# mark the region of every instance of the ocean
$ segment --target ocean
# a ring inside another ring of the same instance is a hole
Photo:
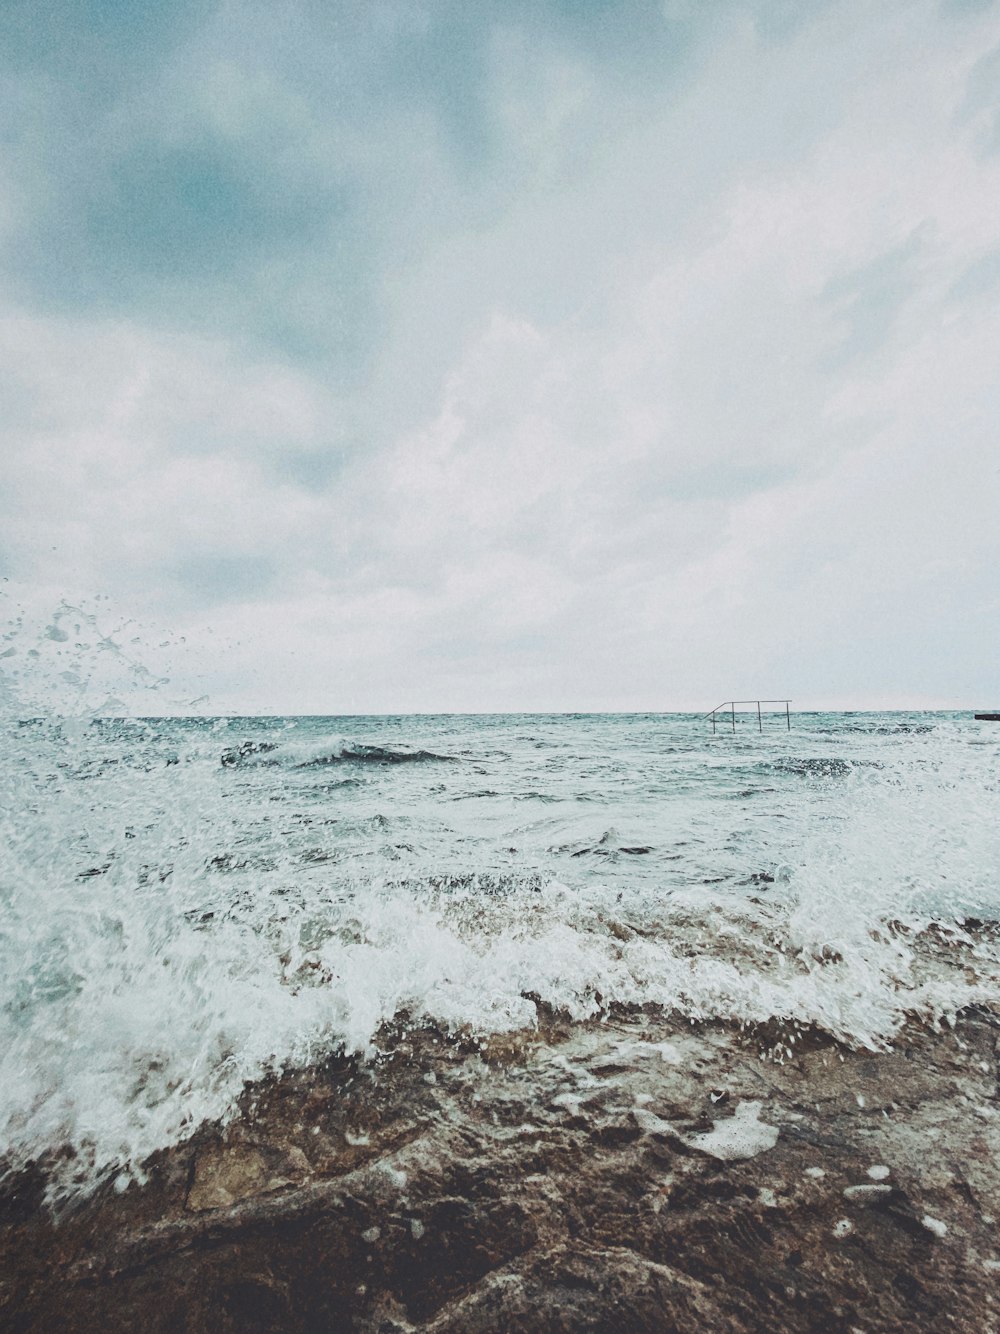
[[[53,1199],[87,1196],[99,1183],[142,1181],[144,1161],[209,1122],[227,1122],[253,1082],[345,1052],[372,1061],[386,1025],[420,1028],[465,1044],[533,1027],[544,1012],[579,1021],[648,1008],[695,1021],[777,1025],[788,1036],[815,1029],[853,1048],[886,1049],[905,1022],[945,1026],[963,1009],[996,1006],[1000,993],[1000,726],[955,713],[792,713],[790,731],[783,714],[739,715],[735,731],[689,714],[4,720],[0,758],[0,1154],[8,1171],[44,1163]]]

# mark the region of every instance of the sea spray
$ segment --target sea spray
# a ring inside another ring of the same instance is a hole
[[[3,719],[0,962],[0,1144],[9,1170],[41,1160],[56,1199],[87,1191],[110,1175],[127,1182],[154,1150],[181,1141],[203,1121],[231,1118],[248,1083],[342,1050],[367,1055],[391,1020],[481,1037],[534,1026],[540,1004],[582,1021],[618,1007],[654,1006],[693,1019],[816,1027],[855,1047],[885,1047],[909,1016],[939,1025],[968,1005],[997,1006],[1000,960],[994,926],[1000,913],[997,743],[954,716],[807,717],[786,737],[712,739],[689,717],[186,720],[39,713],[37,692],[30,719],[8,706]],[[227,764],[224,757],[252,744],[271,763]]]

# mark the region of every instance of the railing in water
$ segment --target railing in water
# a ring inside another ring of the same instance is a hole
[[[755,705],[757,714],[759,731],[762,731],[762,720],[761,705],[785,705],[787,727],[790,732],[790,700],[786,699],[760,700],[725,701],[704,716],[712,719],[714,733],[716,732],[717,716],[721,711],[731,711],[732,730],[735,734],[736,726],[736,712],[737,706],[748,705]]]

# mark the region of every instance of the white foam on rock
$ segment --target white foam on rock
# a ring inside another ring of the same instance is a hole
[[[582,1100],[579,1096],[566,1092],[555,1096],[552,1100],[553,1105],[564,1108],[572,1116],[578,1116],[581,1110]]]
[[[760,1121],[761,1101],[742,1100],[736,1107],[732,1116],[714,1121],[712,1131],[691,1136],[688,1141],[691,1146],[723,1161],[730,1161],[754,1157],[773,1148],[779,1137],[779,1128]]]
[[[632,1116],[636,1124],[643,1134],[658,1135],[668,1135],[673,1133],[672,1125],[644,1107],[637,1106],[632,1109]]]

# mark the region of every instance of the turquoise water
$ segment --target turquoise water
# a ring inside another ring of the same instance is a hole
[[[368,1054],[382,1024],[395,1018],[469,1036],[533,1025],[541,1003],[583,1020],[617,1005],[655,1005],[694,1019],[812,1023],[853,1045],[884,1046],[907,1019],[944,1023],[962,1006],[1000,1000],[1000,961],[994,937],[964,924],[1000,918],[1000,728],[958,714],[809,714],[740,719],[735,734],[692,715],[539,715],[259,719],[6,721],[3,740],[0,1117],[2,1145],[15,1166],[66,1143],[76,1152],[58,1171],[57,1191],[87,1190],[110,1173],[128,1181],[151,1150],[184,1137],[204,1119],[230,1116],[247,1081],[342,1050]],[[947,966],[922,941],[956,941],[962,966]]]

